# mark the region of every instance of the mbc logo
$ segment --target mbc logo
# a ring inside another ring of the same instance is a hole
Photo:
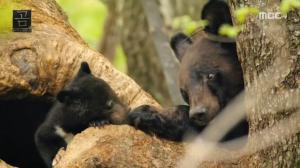
[[[285,15],[280,12],[259,12],[258,18],[261,20],[271,20],[282,19],[286,19],[287,17],[287,15]]]

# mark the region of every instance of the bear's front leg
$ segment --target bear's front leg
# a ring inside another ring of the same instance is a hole
[[[35,140],[36,146],[40,154],[47,165],[48,167],[52,167],[52,161],[54,158],[56,154],[61,147],[66,147],[67,144],[66,143],[64,139],[58,135],[57,134],[55,128],[46,124],[42,124],[38,129],[35,134]]]
[[[165,111],[161,112],[160,112],[154,107],[148,105],[144,105],[138,107],[131,112],[128,117],[129,123],[135,127],[149,134],[153,134],[166,139],[171,140],[178,141],[182,140],[183,136],[186,131],[188,127],[188,106],[178,106],[174,108],[170,109],[166,109]]]

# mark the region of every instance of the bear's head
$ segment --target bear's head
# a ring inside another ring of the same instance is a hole
[[[122,104],[115,93],[107,83],[103,80],[92,75],[89,66],[86,62],[82,62],[79,71],[71,83],[70,83],[57,94],[57,100],[67,109],[65,110],[71,114],[65,114],[67,119],[68,117],[72,124],[79,124],[85,127],[89,124],[95,122],[99,122],[105,120],[109,120],[113,119],[117,120],[115,116],[126,114],[127,110],[126,106]]]
[[[179,84],[182,95],[184,99],[190,106],[190,111],[189,113],[192,123],[201,128],[205,126],[226,106],[229,101],[241,91],[244,87],[242,72],[240,64],[238,60],[236,49],[236,43],[231,40],[224,42],[224,37],[220,37],[218,34],[219,27],[224,23],[231,24],[232,22],[229,9],[226,3],[220,0],[212,0],[204,6],[202,13],[202,19],[208,20],[209,25],[204,29],[206,36],[198,37],[194,40],[187,36],[181,33],[174,36],[171,40],[171,46],[180,63],[179,78]],[[218,41],[218,37],[223,40]],[[215,38],[209,38],[210,36]]]

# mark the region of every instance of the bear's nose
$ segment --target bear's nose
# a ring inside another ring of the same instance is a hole
[[[192,108],[189,113],[190,117],[192,117],[196,115],[198,116],[198,117],[207,115],[208,111],[208,109],[204,107],[199,107],[195,108]]]
[[[208,112],[207,108],[195,108],[197,109],[192,109],[190,112],[190,117],[191,121],[197,124],[198,125],[206,125],[208,122]]]
[[[198,113],[194,114],[191,118],[193,120],[201,121],[205,121],[206,115],[205,113]]]

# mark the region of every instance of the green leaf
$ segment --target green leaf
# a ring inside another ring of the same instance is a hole
[[[258,15],[259,11],[257,8],[251,7],[244,7],[237,9],[234,13],[234,15],[236,19],[238,24],[244,24],[248,16],[253,15]]]
[[[280,8],[281,12],[285,14],[287,13],[294,8],[300,8],[300,0],[283,0],[281,3]]]
[[[225,24],[221,26],[219,30],[219,34],[223,36],[226,36],[232,38],[236,37],[240,32],[241,31],[241,27],[237,26],[232,26],[228,24]]]
[[[185,33],[189,35],[191,35],[196,29],[201,28],[203,29],[207,24],[208,26],[208,22],[205,20],[194,21],[190,16],[186,15],[178,17],[177,17],[173,20],[172,27],[175,29],[179,29],[183,31]]]

